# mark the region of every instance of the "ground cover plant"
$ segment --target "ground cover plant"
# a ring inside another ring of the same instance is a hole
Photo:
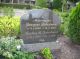
[[[35,54],[31,52],[23,51],[22,51],[16,47],[22,45],[23,43],[22,39],[17,39],[14,37],[5,37],[7,38],[3,37],[0,39],[0,58],[7,59],[34,59]]]
[[[21,45],[23,42],[20,40],[16,40],[15,37],[5,37],[7,38],[3,37],[1,38],[0,39],[0,56],[4,56],[4,58],[7,58],[12,59],[13,57],[12,53],[16,51],[17,49],[16,50],[17,46],[17,45]]]

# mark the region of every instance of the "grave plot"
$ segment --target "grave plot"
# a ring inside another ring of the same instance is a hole
[[[24,45],[22,46],[22,50],[33,51],[31,52],[39,51],[44,48],[50,48],[52,51],[53,49],[56,50],[56,49],[59,50],[60,48],[60,46],[56,41],[59,34],[59,28],[58,30],[59,24],[60,23],[54,21],[59,21],[58,16],[54,15],[53,14],[51,10],[47,9],[37,9],[35,10],[30,10],[28,13],[28,14],[23,15],[21,18],[21,37],[23,40],[24,41]]]

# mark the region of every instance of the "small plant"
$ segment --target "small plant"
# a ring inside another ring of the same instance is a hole
[[[41,50],[41,53],[45,59],[53,59],[53,55],[51,54],[51,50],[48,48],[43,48],[45,49]]]
[[[62,0],[53,0],[53,8],[56,9],[61,10],[62,4]]]

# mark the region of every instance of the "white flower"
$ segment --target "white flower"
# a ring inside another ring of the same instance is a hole
[[[17,48],[17,50],[20,50],[21,49],[21,45],[18,45]]]
[[[55,42],[59,43],[59,41],[57,41]]]

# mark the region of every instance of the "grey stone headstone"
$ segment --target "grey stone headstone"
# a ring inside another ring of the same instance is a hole
[[[59,17],[50,10],[48,9],[35,9],[28,11],[28,13],[23,15],[21,18],[21,35],[22,33],[21,37],[26,45],[27,44],[30,43],[28,44],[33,43],[40,43],[46,42],[50,42],[54,41],[52,42],[56,41],[58,33],[60,33],[58,31],[58,27],[60,24],[60,22]],[[46,24],[47,22],[47,26]]]

